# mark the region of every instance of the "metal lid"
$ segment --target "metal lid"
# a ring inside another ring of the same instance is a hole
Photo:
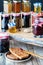
[[[41,3],[39,2],[32,4],[35,6],[41,6]]]
[[[15,3],[22,2],[20,1],[12,1]]]
[[[8,4],[8,1],[4,1],[4,3]]]
[[[23,2],[31,2],[29,1],[23,0]]]

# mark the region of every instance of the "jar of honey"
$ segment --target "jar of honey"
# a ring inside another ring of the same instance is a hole
[[[13,5],[12,8],[13,12],[18,13],[22,12],[21,11],[21,1],[13,1]]]
[[[17,31],[16,27],[16,23],[14,19],[13,20],[11,14],[9,17],[8,29],[9,32],[11,33],[15,33]]]
[[[40,3],[34,3],[34,12],[39,13],[41,13],[42,4]]]
[[[12,13],[12,17],[13,19],[16,23],[16,27],[19,31],[21,28],[21,14],[19,13]]]
[[[12,2],[10,1],[4,1],[4,13],[11,13],[12,11]]]
[[[25,1],[22,2],[22,12],[30,12],[31,10],[31,3],[28,1],[23,0]]]

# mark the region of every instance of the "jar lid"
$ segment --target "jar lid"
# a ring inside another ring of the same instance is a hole
[[[20,1],[12,1],[15,3],[22,2]]]
[[[5,39],[9,37],[9,34],[5,32],[0,32],[0,39]]]
[[[31,13],[32,12],[26,13],[22,12],[23,15],[30,15]]]
[[[20,16],[20,13],[13,13],[10,15],[15,16]]]
[[[2,14],[2,17],[8,17],[10,15],[8,14]]]
[[[23,0],[23,2],[31,2],[29,1]]]
[[[35,3],[34,2],[34,6],[41,6],[41,3],[39,2]]]
[[[8,1],[4,1],[4,3],[8,4]]]

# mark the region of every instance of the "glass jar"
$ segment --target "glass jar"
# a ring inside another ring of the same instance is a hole
[[[32,27],[33,29],[33,34],[36,36],[42,36],[43,34],[43,18],[39,18],[37,19],[36,19]]]
[[[21,14],[19,13],[13,13],[12,16],[14,20],[16,23],[16,27],[19,31],[21,27]]]
[[[8,31],[8,26],[9,18],[9,14],[2,14],[1,17],[1,22],[2,20],[1,25],[1,29],[4,33],[7,29]]]
[[[31,3],[28,1],[23,1],[22,4],[22,12],[30,12],[31,10]]]
[[[9,37],[8,33],[4,32],[0,32],[0,53],[4,53],[9,51]]]
[[[26,28],[31,27],[30,16],[30,14],[28,13],[22,13],[22,27]]]
[[[14,33],[17,32],[15,20],[13,18],[12,20],[12,15],[10,13],[9,20],[8,26],[8,30],[10,33]]]
[[[43,10],[40,9],[42,8],[42,4],[40,3],[34,3],[34,12],[39,13]]]
[[[12,8],[13,12],[18,13],[22,12],[21,11],[21,1],[13,1],[13,7]]]
[[[12,11],[12,2],[10,1],[4,1],[4,13],[11,13]]]

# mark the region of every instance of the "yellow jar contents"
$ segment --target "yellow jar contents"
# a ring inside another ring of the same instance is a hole
[[[17,32],[16,25],[15,21],[11,18],[13,17],[11,15],[9,21],[8,25],[9,29],[8,29],[10,33],[14,33]]]
[[[17,31],[16,26],[9,28],[9,32],[12,33],[16,33]]]
[[[31,10],[31,5],[29,1],[25,1],[23,2],[22,3],[22,12],[30,12]]]
[[[35,3],[34,6],[34,12],[39,13],[41,13],[41,3]]]
[[[8,13],[11,13],[12,11],[12,3],[9,2],[8,5]]]

